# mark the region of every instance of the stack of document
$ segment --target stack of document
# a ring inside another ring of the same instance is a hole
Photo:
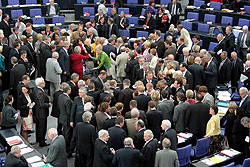
[[[185,139],[191,138],[193,135],[192,133],[178,133],[177,136],[178,136]]]
[[[231,99],[231,94],[227,91],[219,91],[218,94],[218,99],[221,101],[230,101]]]
[[[221,153],[221,154],[225,155],[229,157],[232,157],[241,153],[233,149],[224,149],[226,150],[222,150]]]
[[[6,138],[7,143],[11,146],[16,145],[24,142],[22,140],[19,136],[14,136]]]
[[[177,136],[178,141],[178,145],[180,143],[184,143],[185,142],[185,138],[184,138]]]

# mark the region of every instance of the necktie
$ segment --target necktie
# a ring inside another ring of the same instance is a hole
[[[149,20],[148,18],[145,25],[147,26]]]
[[[244,33],[241,40],[240,47],[243,48],[244,41],[245,35],[245,33]]]
[[[112,26],[110,26],[109,31],[109,38],[111,36],[111,32]]]
[[[175,15],[175,4],[173,4],[172,9],[172,15]]]
[[[220,72],[222,65],[223,67],[224,61],[222,61],[219,66],[219,70]]]

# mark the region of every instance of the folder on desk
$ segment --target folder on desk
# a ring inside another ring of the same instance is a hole
[[[210,158],[209,159],[209,160],[215,163],[219,163],[224,161],[222,160],[217,157],[212,157]]]

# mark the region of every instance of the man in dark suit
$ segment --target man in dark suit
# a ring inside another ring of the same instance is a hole
[[[120,16],[119,28],[122,29],[127,29],[128,28],[130,24],[129,25],[129,21],[125,16],[125,12],[123,11],[121,11]]]
[[[26,74],[26,69],[24,65],[22,64],[18,64],[18,61],[16,57],[12,57],[11,59],[11,63],[13,66],[13,67],[10,71],[10,80],[9,82],[10,94],[13,95],[14,101],[13,106],[14,108],[18,107],[16,106],[17,98],[18,97],[17,94],[17,86],[22,79],[22,76]]]
[[[52,56],[48,53],[52,52],[50,50],[49,44],[51,40],[52,39],[48,36],[44,36],[43,38],[43,42],[41,42],[40,47],[40,56],[39,54],[40,67],[39,72],[42,77],[45,78],[46,72],[46,63],[47,59],[51,57]]]
[[[160,30],[156,30],[155,33],[155,42],[157,45],[157,53],[159,58],[164,58],[165,46],[164,41],[165,40],[161,38],[161,31]]]
[[[118,116],[116,119],[115,124],[116,125],[112,127],[108,129],[108,130],[110,137],[108,144],[110,148],[114,148],[114,150],[116,150],[120,149],[124,147],[124,140],[126,137],[127,136],[125,131],[122,128],[124,124],[124,120],[123,116]]]
[[[10,167],[14,166],[23,167],[28,167],[28,163],[24,157],[20,154],[21,152],[21,150],[19,146],[13,146],[12,145],[11,150],[7,156],[6,157],[5,163],[4,166]]]
[[[99,75],[98,76],[94,82],[95,86],[95,90],[98,91],[102,90],[103,89],[103,85],[105,81],[107,76],[107,72],[103,70],[99,73]]]
[[[12,62],[10,61],[12,57],[16,57],[16,58],[20,59],[20,49],[21,45],[19,41],[18,43],[17,40],[14,44],[14,48],[11,49],[9,53],[9,63],[8,61],[9,65],[9,69],[10,69],[14,66],[10,63]]]
[[[66,145],[66,151],[68,154],[68,155],[72,154],[73,150],[70,149],[72,148],[71,145],[72,144],[70,141],[72,137],[73,133],[73,122],[71,114],[72,114],[72,110],[73,102],[70,98],[69,94],[71,93],[71,88],[69,85],[65,85],[65,86],[63,89],[63,95],[62,93],[59,97],[59,103],[58,103],[60,111],[59,121],[62,125],[63,128],[62,133],[65,139]]]
[[[168,97],[169,95],[167,90],[162,90],[161,93],[162,100],[158,105],[157,110],[162,112],[163,118],[163,120],[167,119],[171,121],[172,121],[174,109],[174,104],[172,100],[168,100]]]
[[[203,96],[199,93],[197,93],[196,96],[196,101],[198,101],[194,104],[189,105],[186,114],[185,123],[186,127],[188,127],[190,133],[193,133],[194,136],[198,138],[202,138],[206,133],[206,127],[210,117],[209,113],[209,109],[210,109],[209,105],[202,103]]]
[[[143,68],[138,70],[136,76],[136,82],[138,80],[142,80],[146,78],[146,74],[148,70],[149,72],[149,64],[150,63],[146,62],[143,64]]]
[[[7,72],[1,74],[3,75],[2,78],[1,77],[3,84],[4,82],[2,89],[3,91],[9,88],[9,83],[10,73],[9,75],[10,66],[9,55],[10,51],[12,48],[8,46],[8,40],[5,36],[2,40],[3,49],[2,54],[5,58],[4,60],[5,66],[5,70],[6,68]],[[2,34],[3,36],[3,31]]]
[[[219,66],[218,73],[218,80],[220,84],[225,84],[229,83],[229,82],[231,79],[231,69],[232,65],[230,59],[228,57],[228,53],[225,51],[223,51],[220,56],[221,58],[221,62]]]
[[[197,85],[204,85],[205,81],[205,72],[203,66],[199,65],[201,64],[201,59],[200,57],[196,57],[195,59],[195,63],[193,65],[189,65],[188,68],[188,69],[193,76],[193,81],[194,81],[192,90],[193,88],[194,90]]]
[[[159,140],[161,131],[160,124],[161,126],[161,121],[163,120],[163,116],[161,111],[156,110],[156,105],[154,101],[149,101],[148,104],[149,110],[146,114],[147,118],[147,127],[151,130],[152,130],[153,133],[155,138]]]
[[[240,32],[238,37],[237,40],[237,51],[240,56],[241,60],[245,61],[246,59],[246,55],[249,51],[250,47],[250,33],[248,31],[248,26],[243,26],[243,29],[242,27],[243,32]]]
[[[227,34],[224,39],[223,41],[225,42],[225,52],[226,50],[229,56],[230,59],[230,57],[232,52],[234,51],[235,47],[235,36],[232,31],[233,30],[232,25],[231,27],[230,25],[226,27],[226,34]]]
[[[167,9],[170,13],[171,15],[171,19],[170,24],[174,24],[176,26],[178,22],[180,14],[181,14],[182,10],[181,4],[178,2],[176,1],[178,0],[173,0],[172,2],[168,3],[167,8]]]
[[[33,111],[35,119],[36,119],[36,141],[39,142],[39,146],[41,147],[49,145],[45,142],[45,137],[47,129],[47,118],[49,114],[49,107],[51,107],[51,104],[47,95],[44,91],[43,89],[45,86],[45,82],[43,78],[37,78],[35,81],[37,87],[35,88],[33,92],[33,96],[35,104],[34,111]]]
[[[37,56],[36,55],[37,51],[34,45],[33,39],[32,35],[28,35],[27,37],[27,41],[26,45],[29,49],[31,54],[30,56],[31,56],[33,60],[30,60],[33,65],[34,63],[35,68],[37,68],[37,57],[36,59]]]
[[[55,5],[54,0],[50,0],[50,4],[46,6],[48,7],[47,8],[46,15],[49,16],[59,15],[58,3],[57,5],[56,3]]]
[[[111,12],[111,16],[109,17],[113,18],[115,24],[119,25],[120,21],[120,17],[118,13],[117,15],[117,9],[119,8],[112,8]]]
[[[155,66],[155,71],[154,71],[156,76],[158,76],[159,71],[163,72],[165,67],[166,67],[164,63],[164,60],[162,58],[158,58],[156,68]]]
[[[183,62],[181,63],[180,64],[180,71],[184,74],[182,75],[186,78],[188,86],[187,89],[193,89],[194,85],[193,87],[193,81],[194,81],[192,73],[187,70],[188,65],[186,64],[188,63]]]
[[[183,48],[187,47],[186,46],[184,43],[184,38],[183,37],[179,37],[177,40],[177,45],[178,43],[177,48],[175,60],[179,60],[180,55],[184,54],[183,53]]]
[[[53,96],[53,105],[51,113],[51,116],[55,117],[56,119],[57,117],[57,130],[59,135],[63,134],[62,133],[62,125],[63,124],[59,123],[60,109],[59,104],[58,106],[59,102],[59,97],[62,93],[63,95],[63,88],[65,85],[65,83],[62,83],[60,86],[60,90],[56,91]]]
[[[9,21],[10,18],[8,14],[4,14],[2,18],[2,20],[0,24],[0,29],[2,29],[4,33],[4,35],[6,38],[10,38],[8,37],[12,34],[10,26]]]
[[[217,56],[218,55],[219,56],[222,51],[224,51],[226,46],[225,45],[225,41],[223,40],[224,38],[223,33],[222,35],[221,33],[217,35],[218,44],[217,45],[214,49],[214,50]]]
[[[132,138],[129,137],[124,140],[124,148],[122,148],[116,151],[115,155],[113,159],[112,163],[114,166],[135,167],[139,167],[140,161],[141,160],[143,155],[142,155],[138,149],[134,149],[134,146]]]
[[[122,89],[119,93],[118,100],[118,102],[122,102],[124,105],[123,112],[122,110],[122,115],[125,115],[127,111],[128,113],[129,109],[129,104],[133,97],[132,95],[133,91],[129,88],[130,86],[130,81],[129,79],[125,79],[123,82],[123,91]]]
[[[144,94],[145,88],[144,86],[138,86],[138,95],[133,99],[136,100],[138,105],[137,106],[138,110],[142,110],[146,112],[147,112],[148,108],[148,102],[149,102],[151,98],[148,96],[147,96]]]
[[[88,112],[83,113],[82,117],[83,121],[84,122],[81,122],[77,123],[75,130],[76,138],[76,144],[77,156],[79,156],[75,159],[78,159],[79,166],[87,166],[92,167],[93,165],[94,147],[95,141],[97,137],[96,128],[92,125],[90,123],[92,117],[92,113],[87,111]]]
[[[171,54],[175,56],[173,57],[176,57],[176,48],[172,46],[172,42],[167,40],[165,42],[166,50],[164,54],[164,58],[165,58],[169,55]]]
[[[125,117],[125,119],[130,119],[131,117],[131,113],[132,109],[136,108],[137,110],[137,101],[135,100],[131,100],[129,104],[129,105],[131,111],[126,112]],[[139,110],[139,115],[138,119],[144,120],[142,121],[146,124],[147,124],[146,115],[144,111],[143,110]]]
[[[114,23],[114,21],[111,17],[110,19],[109,17],[108,22],[107,37],[110,38],[113,33],[114,35],[115,33],[116,37],[120,37],[120,34],[118,25]]]
[[[101,91],[96,91],[95,88],[95,84],[94,83],[90,83],[88,87],[88,90],[87,95],[92,97],[95,104],[97,107],[99,104],[99,98]]]
[[[202,46],[200,39],[200,36],[196,35],[193,37],[193,44],[191,49],[193,52],[194,46],[199,46],[201,50]]]
[[[64,137],[62,135],[58,136],[57,130],[54,128],[52,128],[48,130],[48,136],[49,138],[52,142],[53,143],[49,146],[48,151],[47,157],[46,157],[42,160],[46,163],[49,163],[55,167],[67,167],[68,165],[66,154],[65,141]]]
[[[113,38],[109,38],[108,42],[110,42],[108,44],[103,46],[103,51],[108,55],[110,55],[111,52],[115,54],[117,53],[117,50],[115,46],[115,39]]]
[[[171,128],[171,122],[168,120],[163,120],[161,125],[162,129],[163,131],[164,129],[164,133],[162,137],[161,138],[161,142],[162,142],[164,138],[168,138],[171,142],[170,150],[171,149],[177,151],[177,147],[178,141],[177,134],[175,130]]]
[[[214,92],[215,88],[217,84],[217,69],[216,64],[212,61],[212,57],[210,53],[207,52],[204,56],[204,59],[207,64],[205,68],[205,72],[206,76],[205,85],[207,86],[208,90],[209,93],[214,96],[215,95]]]
[[[231,83],[233,92],[235,92],[235,91],[238,87],[238,82],[243,71],[243,63],[241,59],[237,57],[237,53],[236,52],[232,52],[231,55],[231,65],[232,63],[231,72]]]
[[[68,79],[70,75],[70,61],[68,51],[70,44],[68,41],[64,41],[62,47],[64,48],[60,50],[59,54],[59,58],[58,60],[60,65],[62,69],[62,73],[61,78],[62,82],[66,82]]]
[[[138,65],[138,61],[139,60],[135,59],[135,54],[136,53],[132,52],[127,53],[129,54],[129,58],[124,71],[126,72],[126,76],[125,78],[130,80],[131,82],[132,85],[134,82],[134,76],[133,78],[134,71],[134,67]]]
[[[94,156],[93,167],[110,167],[115,153],[115,150],[113,148],[109,148],[108,144],[107,143],[109,139],[109,134],[107,130],[100,130],[98,133],[98,137],[95,142]]]
[[[155,155],[157,151],[158,147],[158,143],[157,139],[154,139],[154,136],[152,131],[150,130],[146,130],[144,133],[144,138],[145,142],[146,142],[141,151],[142,155],[143,153],[142,163],[141,161],[141,166],[146,167],[150,167],[154,166],[155,159]]]
[[[69,80],[68,83],[71,88],[71,93],[69,95],[71,99],[71,100],[75,100],[74,99],[78,94],[78,92],[77,83],[79,79],[79,75],[77,73],[73,73],[70,78],[70,82]]]
[[[239,107],[245,111],[245,116],[250,117],[250,97],[248,95],[248,89],[245,87],[241,87],[239,91],[241,97],[241,101],[240,102]]]
[[[143,147],[145,143],[144,136],[144,132],[146,129],[145,130],[145,125],[143,121],[144,120],[139,119],[136,123],[135,126],[137,131],[139,131],[135,134],[134,138],[133,142],[134,141],[135,148],[139,150],[141,150]]]
[[[152,83],[154,88],[156,88],[157,81],[158,80],[154,78],[154,74],[152,70],[151,72],[150,70],[146,72],[146,78],[142,80],[143,83],[146,88],[146,84],[148,83]]]
[[[132,85],[135,84],[135,83],[138,79],[137,78],[139,71],[139,70],[143,69],[143,66],[145,62],[145,58],[143,57],[139,57],[138,62],[138,64],[133,67],[132,83]]]
[[[244,75],[248,77],[244,82],[245,87],[250,90],[250,62],[248,59],[245,63],[245,68],[243,72]]]
[[[114,106],[116,104],[116,100],[113,93],[111,92],[110,88],[110,84],[108,83],[104,83],[103,88],[104,92],[100,94],[100,103],[102,103],[104,99],[104,98],[109,97],[111,98],[111,104],[109,105]]]
[[[156,27],[156,21],[152,16],[151,12],[149,11],[148,11],[146,16],[147,16],[144,21],[144,25],[143,26],[144,30],[148,31],[150,33],[154,33],[154,31]]]

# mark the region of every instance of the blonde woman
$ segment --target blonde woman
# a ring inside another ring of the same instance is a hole
[[[153,49],[150,49],[150,54],[151,58],[150,65],[149,64],[150,69],[154,71],[155,68],[157,64],[158,57],[156,56],[157,52],[155,48],[151,48]]]
[[[154,101],[156,105],[156,109],[157,108],[159,103],[160,103],[160,92],[157,90],[156,90],[151,93],[151,97],[152,101]]]
[[[76,25],[72,23],[69,27],[69,30],[67,31],[71,38],[72,34],[76,28]]]
[[[170,72],[174,75],[175,73],[174,67],[174,63],[172,62],[168,62],[167,64],[166,62],[166,67],[164,69],[164,73]],[[173,76],[173,77],[174,77],[174,76]]]

